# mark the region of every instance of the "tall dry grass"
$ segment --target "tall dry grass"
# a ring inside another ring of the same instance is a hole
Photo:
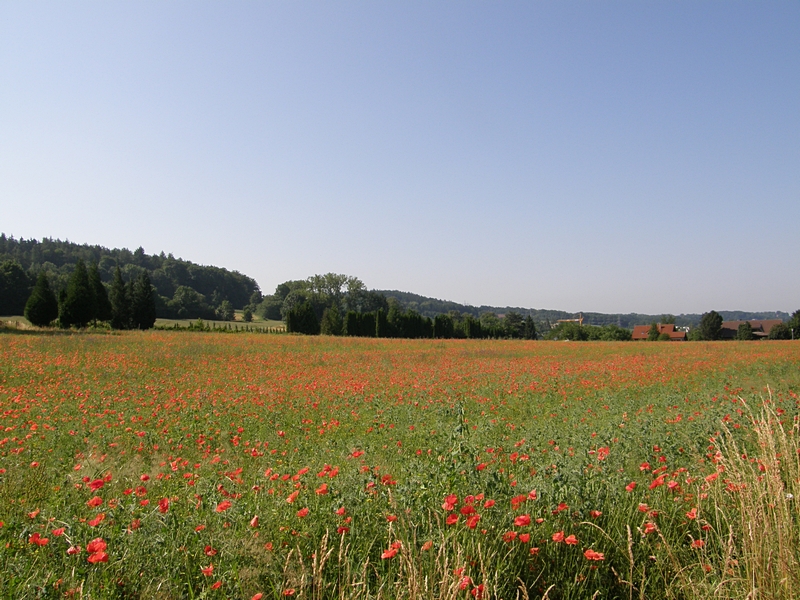
[[[788,422],[775,409],[771,399],[766,401],[758,414],[753,414],[742,401],[750,415],[751,429],[745,437],[726,428],[715,441],[719,477],[706,491],[706,508],[715,514],[716,553],[706,555],[707,565],[720,576],[701,580],[694,578],[682,578],[677,585],[688,596],[698,598],[744,598],[754,600],[787,600],[800,598],[800,424],[797,417]]]

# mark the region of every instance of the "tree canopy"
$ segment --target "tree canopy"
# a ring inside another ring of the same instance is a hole
[[[723,318],[720,314],[713,310],[702,315],[698,329],[702,340],[711,341],[720,339],[723,320]]]
[[[44,238],[40,241],[33,239],[17,239],[0,234],[0,261],[15,261],[27,277],[23,284],[16,281],[12,289],[21,289],[11,312],[0,310],[0,314],[21,314],[39,271],[46,271],[52,289],[58,291],[66,288],[80,258],[86,265],[96,264],[100,281],[107,285],[111,285],[116,267],[120,268],[124,279],[135,282],[142,271],[146,271],[155,290],[158,317],[213,318],[214,312],[225,299],[238,310],[249,304],[254,293],[260,293],[258,285],[253,279],[238,272],[212,266],[202,266],[164,253],[149,255],[140,247],[133,251],[126,249],[109,249],[98,245],[76,244],[71,242]],[[175,295],[181,287],[192,289],[202,299],[188,312]],[[0,308],[3,307],[3,276],[0,268]],[[19,296],[24,296],[20,303]]]

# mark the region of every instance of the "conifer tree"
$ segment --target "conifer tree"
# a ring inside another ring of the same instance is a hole
[[[121,270],[117,266],[111,286],[110,295],[111,315],[110,319],[112,328],[117,329],[129,329],[131,325],[131,317],[130,298],[128,293],[128,289],[122,277]]]
[[[342,335],[342,331],[343,323],[339,311],[336,306],[333,306],[324,310],[320,326],[322,335]]]
[[[154,290],[147,272],[143,270],[137,278],[133,285],[131,297],[131,305],[132,327],[143,330],[152,328],[155,323],[156,317],[156,311],[154,295]]]
[[[46,274],[43,269],[39,274],[38,278],[31,295],[26,303],[24,312],[25,316],[32,324],[40,327],[47,326],[58,317],[58,303],[55,295],[50,286]]]
[[[111,318],[111,306],[106,289],[101,280],[97,263],[92,263],[89,269],[89,281],[93,297],[93,319],[95,322],[100,321],[109,321]]]
[[[535,340],[537,337],[537,332],[535,324],[531,316],[529,315],[525,318],[524,325],[523,334],[523,338],[529,340]]]
[[[74,270],[67,287],[65,300],[60,307],[59,319],[61,326],[67,328],[72,326],[85,327],[93,318],[93,295],[86,266],[82,259],[78,259]]]
[[[287,315],[286,324],[287,322],[287,332],[292,333],[300,333],[308,335],[318,335],[320,332],[320,325],[313,308],[310,302],[306,301],[301,304],[291,309]]]

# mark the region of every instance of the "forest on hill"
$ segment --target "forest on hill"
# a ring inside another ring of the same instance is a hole
[[[538,336],[545,335],[562,320],[576,318],[578,314],[564,311],[518,307],[472,306],[396,290],[369,290],[358,278],[330,273],[281,283],[272,295],[262,295],[256,280],[237,272],[214,266],[204,266],[163,253],[149,255],[140,247],[134,251],[51,239],[16,239],[1,233],[0,242],[0,314],[20,315],[40,273],[44,273],[56,294],[66,289],[79,260],[96,269],[103,284],[110,290],[117,266],[126,285],[131,285],[146,273],[152,283],[156,315],[161,318],[210,319],[232,320],[235,309],[244,310],[246,319],[254,313],[268,319],[288,321],[290,312],[306,302],[313,311],[320,326],[326,323],[329,331],[346,331],[346,316],[351,313],[350,326],[372,331],[372,325],[353,325],[357,315],[373,313],[380,320],[379,311],[388,318],[391,312],[390,328],[401,332],[400,313],[417,327],[432,328],[434,320],[439,317],[439,331],[449,331],[451,320],[455,333],[464,330],[464,337],[525,337],[535,330]],[[615,339],[634,326],[658,322],[693,328],[700,324],[702,314],[661,315],[582,312],[583,324],[605,329],[603,334]],[[782,311],[766,312],[716,311],[724,320],[779,319],[787,322],[792,316]],[[323,319],[326,308],[331,310],[327,320]]]
[[[653,322],[672,323],[678,326],[696,327],[700,322],[702,314],[696,313],[674,315],[668,314],[657,315],[634,313],[605,313],[591,312],[573,313],[556,310],[515,307],[502,307],[483,305],[477,307],[395,290],[377,290],[388,299],[394,298],[403,309],[410,309],[432,318],[439,314],[445,314],[455,311],[462,314],[468,314],[478,318],[483,314],[490,313],[501,315],[512,312],[529,315],[544,328],[554,325],[558,320],[575,318],[582,314],[584,324],[598,326],[614,325],[631,330],[636,325],[649,324]],[[781,311],[754,312],[740,311],[722,311],[717,311],[726,321],[760,319],[777,319],[788,320],[791,314]]]
[[[133,251],[126,249],[110,249],[97,245],[80,244],[56,239],[17,239],[2,232],[0,236],[0,264],[19,264],[27,279],[28,288],[25,298],[30,294],[39,272],[44,271],[52,288],[56,290],[65,290],[79,259],[88,265],[96,264],[103,284],[110,286],[118,265],[126,282],[134,282],[143,271],[148,274],[156,293],[155,303],[158,318],[215,318],[221,306],[242,309],[254,299],[260,303],[261,297],[259,287],[255,280],[238,272],[214,266],[204,266],[164,253],[148,255],[141,247]],[[22,307],[7,313],[22,314]]]

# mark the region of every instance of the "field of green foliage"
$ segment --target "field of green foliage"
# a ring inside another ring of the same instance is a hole
[[[115,334],[0,333],[0,598],[552,598],[778,598],[800,596],[798,401],[800,389],[800,342],[658,344],[372,339],[152,331]]]

